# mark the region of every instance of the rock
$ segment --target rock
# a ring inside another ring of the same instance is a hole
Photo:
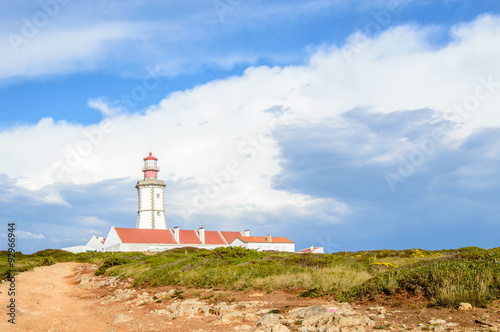
[[[249,313],[244,316],[243,321],[250,322],[255,322],[259,321],[260,318],[257,315]]]
[[[343,315],[355,315],[356,313],[348,303],[341,303],[337,305],[337,313]]]
[[[240,325],[242,326],[238,326],[234,327],[233,331],[248,331],[252,329],[252,327],[248,325]]]
[[[316,305],[316,306],[297,308],[290,311],[289,314],[290,317],[298,319],[302,319],[308,317],[322,315],[326,313],[327,312],[325,308],[319,305]]]
[[[386,314],[387,312],[387,310],[383,307],[371,307],[367,309],[369,310],[376,311],[380,314]]]
[[[360,326],[357,326],[353,327],[343,328],[339,331],[344,332],[364,332],[366,331],[364,327]]]
[[[339,326],[340,327],[351,327],[361,325],[370,326],[374,326],[375,322],[368,317],[366,316],[352,316],[348,317],[344,316],[336,316],[334,321],[335,325]]]
[[[235,312],[230,312],[232,313],[227,313],[223,315],[220,317],[220,321],[224,323],[228,323],[236,321],[241,321],[243,320],[245,316],[243,313]]]
[[[260,293],[254,293],[247,296],[251,298],[259,297],[262,297],[266,294]]]
[[[279,323],[279,320],[283,318],[281,315],[277,314],[265,314],[265,315],[261,317],[257,324],[257,326],[266,325],[273,325]]]
[[[319,331],[322,332],[339,332],[342,330],[338,327],[334,326],[327,326],[320,328]]]
[[[271,331],[274,332],[290,332],[290,329],[283,325],[279,323],[277,324],[276,325],[272,327]]]
[[[302,325],[305,326],[310,326],[317,327],[325,325],[335,320],[336,317],[341,317],[337,315],[336,314],[324,311],[323,312],[317,315],[307,317],[302,320]]]
[[[307,326],[302,326],[300,327],[299,327],[297,331],[300,332],[313,332],[317,331],[317,329],[313,327]],[[340,329],[336,330],[339,331],[340,331]]]
[[[112,325],[121,323],[126,322],[133,320],[134,319],[130,316],[124,314],[118,313],[120,314],[116,314],[111,321],[111,323]]]
[[[428,321],[428,324],[433,325],[442,325],[446,324],[446,321],[443,319],[432,319]]]
[[[154,293],[154,297],[158,298],[156,299],[161,299],[168,298],[169,296],[168,292],[159,292],[155,294]]]
[[[472,310],[473,308],[473,306],[469,303],[460,303],[458,309],[459,310]]]

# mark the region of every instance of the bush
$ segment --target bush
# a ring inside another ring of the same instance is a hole
[[[348,301],[357,300],[365,297],[374,298],[383,294],[389,295],[400,292],[407,292],[411,294],[421,293],[429,300],[430,304],[443,307],[453,307],[462,302],[467,302],[479,307],[483,307],[493,300],[497,298],[500,292],[500,265],[493,260],[487,261],[488,254],[481,251],[466,252],[467,257],[475,257],[477,260],[464,260],[461,254],[434,261],[421,263],[382,273],[370,279],[362,284],[340,294],[339,299]]]
[[[107,268],[120,265],[126,264],[131,262],[132,260],[124,258],[117,257],[113,257],[111,258],[107,258],[95,273],[96,276],[104,274]]]

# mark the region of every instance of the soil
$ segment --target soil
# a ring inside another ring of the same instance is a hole
[[[235,326],[254,324],[236,322],[224,325],[213,325],[219,318],[215,315],[167,320],[151,311],[164,308],[169,302],[154,303],[138,306],[123,301],[101,304],[103,299],[118,288],[131,288],[130,283],[120,282],[117,287],[106,286],[95,289],[89,289],[79,286],[81,275],[93,276],[96,267],[90,264],[74,263],[59,263],[51,266],[46,266],[22,273],[16,277],[16,298],[17,311],[15,325],[7,322],[7,306],[9,302],[8,291],[9,286],[6,282],[0,285],[0,304],[2,313],[0,323],[0,331],[69,331],[115,332],[126,331],[232,331]],[[477,330],[489,327],[477,321],[492,325],[500,323],[500,301],[495,302],[487,308],[477,308],[467,311],[433,308],[428,307],[424,299],[400,295],[399,297],[381,298],[376,301],[351,304],[360,314],[372,316],[378,328],[391,327],[396,330],[413,328],[432,319],[440,319],[459,324],[455,330],[478,328]],[[333,298],[324,297],[318,298],[301,298],[294,294],[279,292],[267,294],[259,292],[238,292],[218,290],[209,290],[175,287],[182,290],[184,298],[196,298],[211,297],[207,301],[239,302],[244,301],[265,301],[261,309],[278,310],[282,313],[294,308],[334,302]],[[118,313],[131,316],[133,320],[116,324],[111,323]],[[155,293],[171,290],[172,287],[149,288],[145,287],[139,291]],[[373,307],[384,307],[386,312],[382,314]]]

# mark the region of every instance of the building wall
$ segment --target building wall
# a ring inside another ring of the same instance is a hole
[[[101,252],[104,251],[104,247],[103,243],[99,241],[96,237],[97,236],[92,236],[92,237],[86,245],[88,247],[93,248],[97,251]]]
[[[231,246],[238,246],[243,247],[248,249],[261,250],[259,251],[266,250],[284,251],[289,252],[295,252],[295,244],[293,243],[253,243],[255,242],[246,243],[237,238],[231,244]]]
[[[114,227],[112,226],[109,231],[107,237],[106,235],[106,240],[104,245],[105,247],[105,251],[108,251],[108,248],[122,242],[117,233]]]
[[[160,244],[138,243],[119,243],[114,245],[105,247],[105,251],[110,252],[132,252],[161,251],[173,249],[177,248],[190,247],[202,248],[211,250],[218,247],[224,247],[228,245],[196,245],[174,244]]]
[[[135,243],[120,243],[112,246],[106,247],[106,251],[109,252],[143,252],[148,251],[149,244]]]
[[[139,198],[137,228],[153,229],[167,229],[164,208],[164,186],[163,181],[155,180],[156,184],[148,184],[139,182],[137,186]]]
[[[81,245],[82,246],[77,246],[61,248],[61,250],[62,250],[74,253],[81,253],[85,252],[94,251],[94,248]]]

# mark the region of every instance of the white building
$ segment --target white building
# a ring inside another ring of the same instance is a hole
[[[324,247],[315,247],[312,245],[308,248],[303,249],[297,252],[302,253],[319,253],[323,254],[324,252]]]
[[[101,252],[105,251],[104,247],[104,243],[106,239],[104,237],[100,237],[92,236],[92,238],[88,241],[86,245],[61,248],[61,250],[63,250],[75,253],[86,252]]]
[[[114,252],[119,251],[160,251],[182,247],[193,247],[211,249],[230,245],[238,236],[244,235],[240,232],[226,231],[208,231],[201,227],[197,230],[181,230],[178,226],[172,229],[160,230],[153,229],[121,228],[112,227],[105,241],[105,250]]]
[[[250,249],[285,251],[294,252],[294,243],[287,238],[267,236],[268,237],[250,237],[249,230],[243,232],[231,231],[209,231],[202,227],[197,230],[182,230],[177,227],[168,230],[165,217],[164,200],[164,194],[165,182],[156,178],[159,171],[157,163],[158,159],[150,152],[148,157],[144,158],[144,165],[143,170],[145,179],[138,181],[137,186],[139,204],[136,228],[125,228],[111,227],[106,238],[93,236],[85,246],[68,247],[63,249],[74,253],[92,251],[128,252],[133,251],[160,251],[182,247],[193,247],[209,249],[226,246],[238,246]]]
[[[158,159],[150,152],[148,157],[144,158],[144,165],[142,170],[144,173],[144,179],[138,182],[136,186],[138,190],[138,214],[136,228],[143,229],[167,229],[164,207],[164,191],[165,185],[164,181],[158,179],[157,176],[159,169],[157,162]]]
[[[261,237],[241,236],[237,237],[231,244],[231,246],[236,246],[243,247],[249,249],[253,249],[261,251],[264,250],[285,251],[288,252],[295,252],[295,243],[287,238],[283,237],[274,237],[270,235],[265,236],[267,237]]]

